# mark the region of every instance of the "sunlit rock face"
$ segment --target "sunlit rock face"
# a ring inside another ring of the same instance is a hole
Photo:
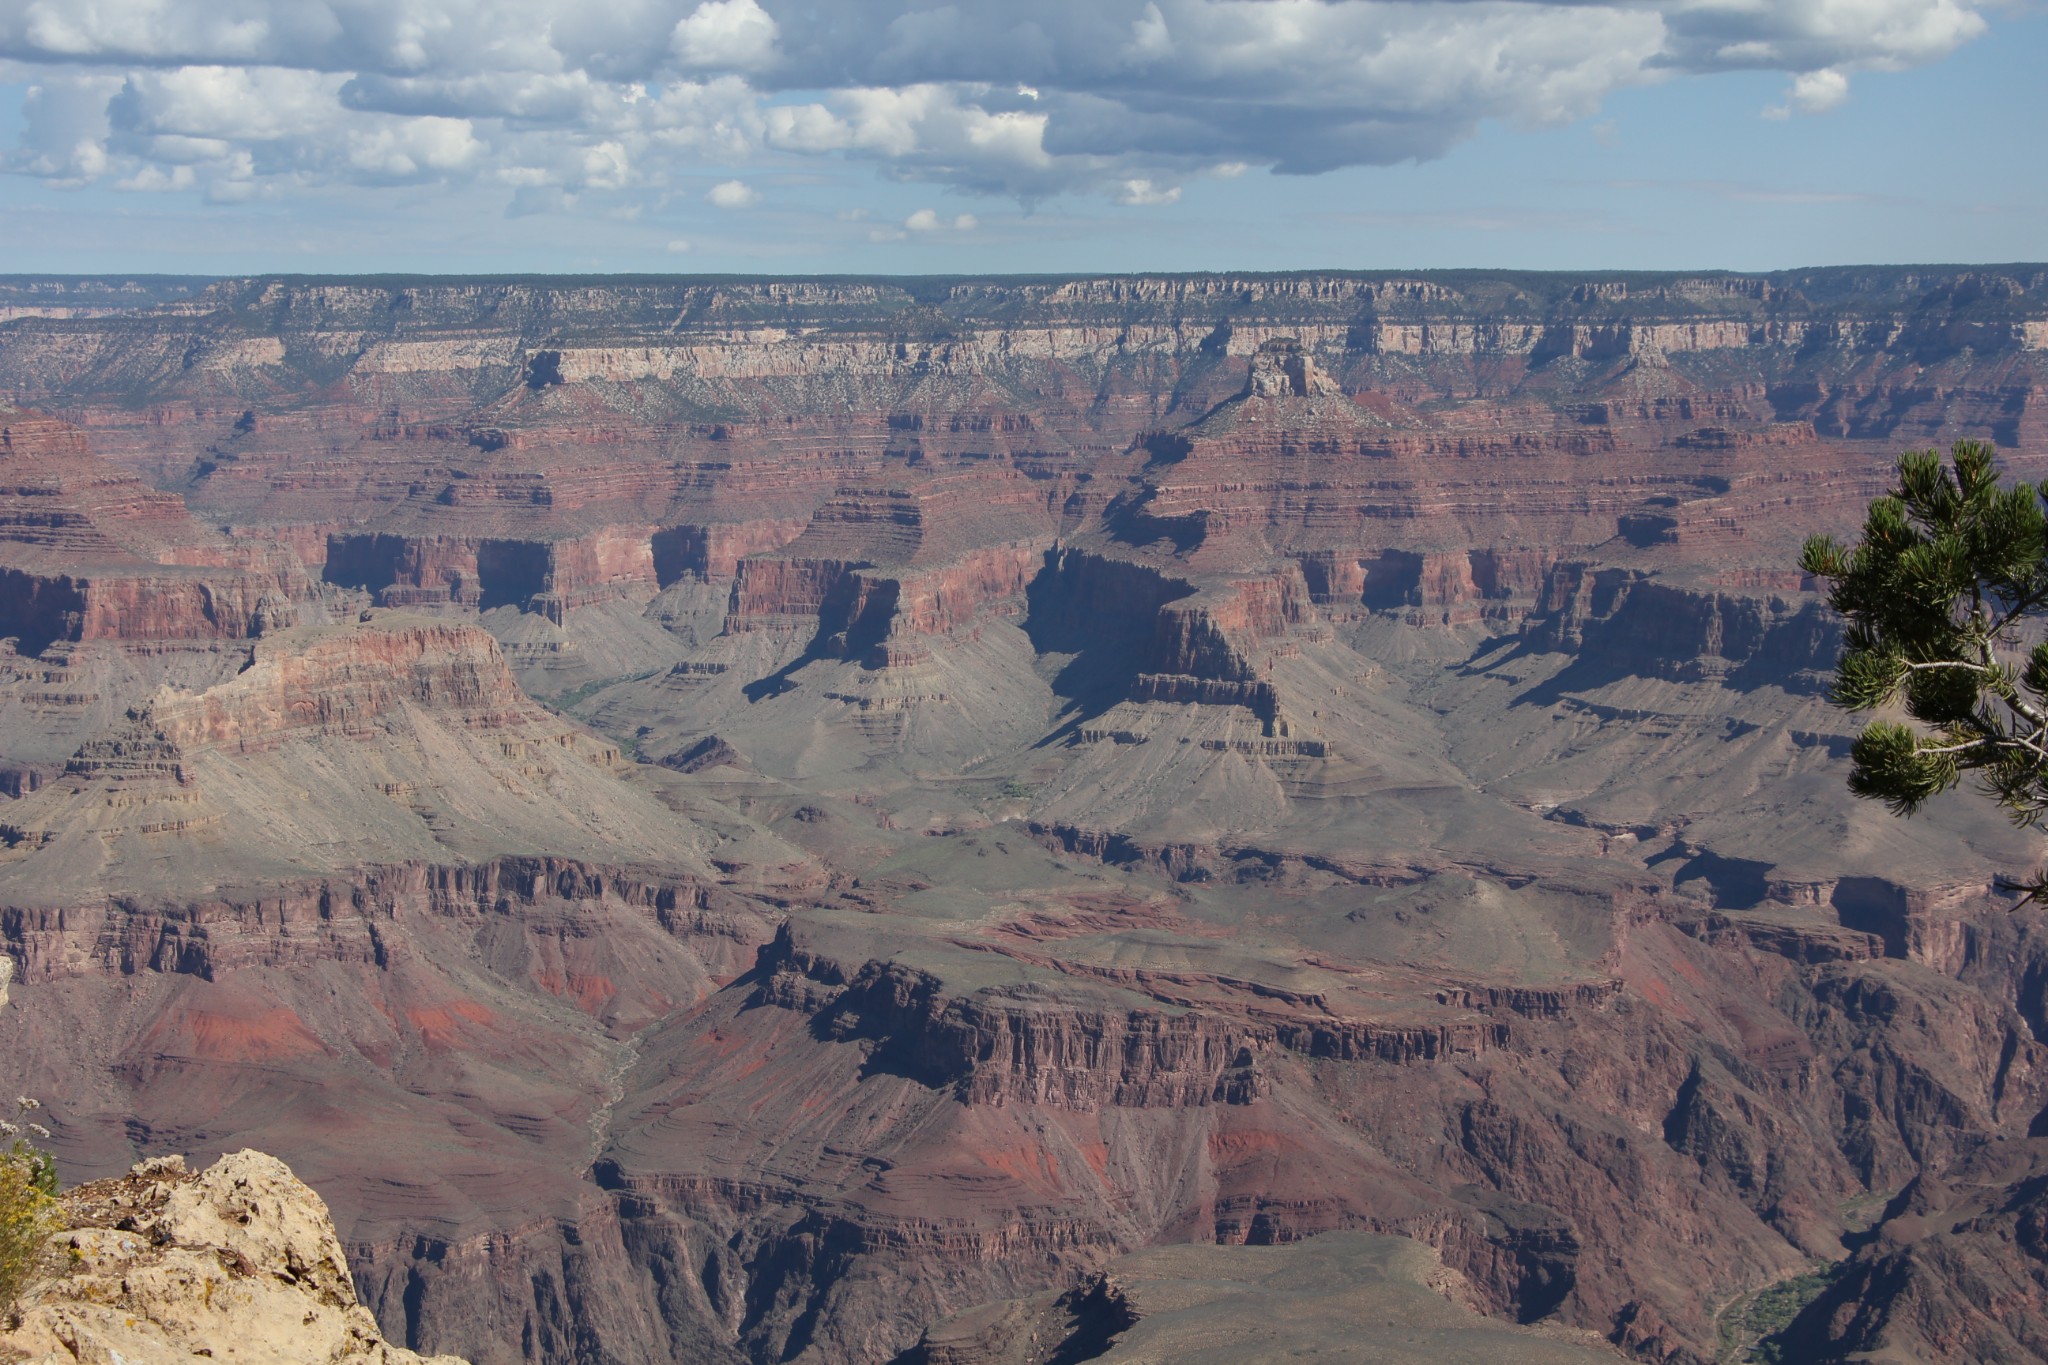
[[[1086,1334],[1197,1344],[1209,1318],[1171,1308],[1196,1280],[1249,1315],[1336,1312],[1276,1288],[1257,1258],[1171,1265],[1144,1257],[1335,1236],[1301,1264],[1351,1266],[1417,1332],[1454,1329],[1406,1295],[1544,1327],[1559,1353],[1711,1360],[1726,1304],[1819,1258],[1850,1263],[1786,1338],[1800,1350],[1993,1355],[2043,1339],[2028,1199],[2043,1139],[2042,914],[1995,889],[2039,848],[1963,796],[1904,823],[1842,790],[1854,722],[1824,700],[1841,628],[1794,562],[1806,534],[1852,531],[1902,449],[1967,435],[1998,441],[2013,475],[2046,476],[2040,272],[1857,270],[1742,277],[1237,276],[950,282],[227,281],[170,308],[1,322],[0,531],[0,942],[0,1051],[51,1108],[66,1170],[112,1176],[152,1152],[276,1151],[330,1200],[360,1297],[394,1345],[497,1361],[990,1359],[992,1324],[1026,1323],[1074,1360]],[[1991,1276],[2009,1313],[1966,1308]]]
[[[0,1347],[36,1363],[83,1360],[171,1361],[194,1358],[292,1360],[337,1365],[467,1365],[454,1356],[423,1357],[385,1341],[372,1316],[358,1303],[343,1250],[324,1202],[277,1159],[246,1149],[224,1157],[200,1173],[189,1173],[180,1157],[163,1157],[139,1163],[128,1175],[72,1188],[61,1201],[66,1228],[50,1240],[47,1271],[30,1282],[11,1330],[0,1334]]]

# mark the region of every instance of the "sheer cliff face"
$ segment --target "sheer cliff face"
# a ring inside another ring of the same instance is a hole
[[[2001,1322],[1962,1309],[2004,1238],[2028,1247],[2048,1082],[2041,917],[1994,890],[2036,847],[1964,801],[1904,824],[1843,794],[1849,724],[1822,699],[1839,628],[1791,565],[1805,534],[1851,527],[1905,445],[1979,434],[2039,478],[2048,282],[2039,273],[1866,270],[1745,277],[1328,276],[916,282],[247,281],[94,317],[0,322],[0,387],[67,416],[0,412],[0,635],[0,1048],[29,1090],[68,1096],[58,1143],[75,1170],[113,1173],[144,1151],[255,1145],[280,1153],[330,1195],[362,1294],[393,1340],[481,1360],[888,1361],[953,1313],[1079,1315],[1094,1271],[1141,1248],[1370,1232],[1421,1242],[1476,1309],[1586,1331],[1641,1359],[1711,1359],[1724,1305],[1820,1257],[1850,1264],[1794,1332],[1801,1349],[1951,1354],[2038,1337],[2046,1275],[2000,1262]],[[929,1336],[927,1358],[973,1359],[969,1330]]]

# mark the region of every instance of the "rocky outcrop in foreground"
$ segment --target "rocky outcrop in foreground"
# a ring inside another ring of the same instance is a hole
[[[0,1359],[47,1365],[111,1362],[144,1365],[205,1359],[302,1365],[464,1365],[454,1356],[423,1357],[385,1342],[372,1315],[357,1300],[341,1244],[324,1201],[277,1159],[251,1149],[226,1156],[200,1174],[189,1174],[180,1156],[140,1162],[126,1177],[81,1185],[62,1199],[70,1228],[52,1239],[52,1258],[61,1272],[30,1287],[22,1301],[19,1325],[0,1337]]]

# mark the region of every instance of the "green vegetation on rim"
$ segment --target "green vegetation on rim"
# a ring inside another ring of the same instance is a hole
[[[2048,641],[2029,641],[2048,605],[2048,484],[2000,487],[1994,450],[1982,442],[1958,441],[1945,464],[1935,450],[1909,452],[1899,460],[1899,487],[1871,504],[1860,541],[1846,547],[1823,535],[1807,541],[1801,560],[1804,571],[1831,583],[1830,604],[1849,621],[1831,698],[1853,712],[1900,705],[1908,721],[1877,719],[1865,727],[1853,745],[1849,790],[1906,816],[1959,783],[1965,772],[2022,827],[2036,827],[2048,812]],[[2048,875],[2015,885],[2032,899],[2048,895]]]
[[[41,1105],[29,1097],[16,1097],[17,1121],[0,1121],[0,1136],[12,1140],[0,1153],[0,1323],[11,1317],[20,1294],[32,1277],[43,1246],[51,1234],[62,1228],[63,1218],[55,1198],[58,1186],[54,1158],[34,1143],[49,1139],[49,1131],[30,1117]]]

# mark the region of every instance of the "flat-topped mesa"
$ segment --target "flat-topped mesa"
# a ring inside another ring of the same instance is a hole
[[[899,484],[843,485],[815,512],[803,534],[780,549],[782,557],[859,561],[886,567],[925,567],[944,563],[974,548],[1049,537],[1058,529],[1058,512],[1070,486],[1063,480],[1038,480],[1004,466],[945,472]]]
[[[1239,679],[1255,676],[1259,670],[1255,655],[1261,642],[1278,638],[1315,616],[1303,575],[1292,565],[1267,574],[1237,578],[1162,608],[1158,637],[1158,662],[1163,670],[1224,679]]]
[[[990,611],[1012,614],[1021,610],[1025,591],[1043,568],[1046,543],[1023,542],[968,550],[949,561],[929,568],[891,569],[842,560],[768,557],[741,560],[724,628],[731,634],[763,629],[815,629],[813,649],[819,656],[860,660],[871,668],[913,662],[927,654],[926,642],[968,628]]]
[[[1042,1104],[1067,1109],[1172,1108],[1255,1104],[1272,1091],[1268,1073],[1281,1055],[1412,1064],[1480,1054],[1509,1043],[1513,1024],[1503,1014],[1560,1018],[1614,994],[1608,982],[1541,992],[1455,991],[1439,996],[1434,1007],[1372,1019],[1342,1017],[1325,998],[1193,971],[1064,967],[1075,979],[1095,979],[1105,998],[1024,990],[956,991],[930,972],[892,960],[845,961],[806,939],[802,928],[785,925],[762,954],[750,1003],[812,1014],[812,1037],[829,1041],[866,1039],[924,1085],[949,1088],[966,1105]],[[1136,992],[1157,1002],[1133,1007],[1121,992]]]
[[[111,730],[80,745],[63,773],[8,805],[0,839],[0,896],[11,905],[90,907],[113,895],[179,899],[398,862],[471,863],[542,850],[568,858],[668,868],[708,882],[764,864],[751,858],[715,872],[699,855],[700,829],[622,773],[617,745],[544,709],[521,692],[496,641],[478,625],[395,613],[369,622],[285,630],[256,642],[241,672],[191,691],[166,686]],[[803,857],[772,843],[766,862],[794,866]]]
[[[177,496],[159,492],[94,455],[79,429],[55,419],[10,408],[0,411],[0,634],[13,635],[24,652],[39,652],[53,641],[244,638],[291,623],[311,589],[299,561],[282,547],[231,540],[196,523]]]
[[[196,694],[167,688],[135,711],[123,731],[85,743],[64,769],[74,777],[119,783],[165,779],[189,783],[189,756],[202,749],[247,754],[271,751],[296,738],[374,739],[404,705],[420,706],[462,729],[487,732],[555,722],[518,688],[493,638],[473,625],[399,617],[349,628],[301,628],[273,634],[252,647],[249,665],[229,680]]]
[[[804,557],[759,556],[744,558],[738,563],[723,629],[728,634],[767,629],[799,629],[818,619],[827,601],[850,594],[853,575],[866,566],[865,562]]]
[[[1294,650],[1282,643],[1292,632],[1317,620],[1308,582],[1298,566],[1289,563],[1266,573],[1197,576],[1086,549],[1061,547],[1046,557],[1030,588],[1032,631],[1044,648],[1082,651],[1115,642],[1132,668],[1127,695],[1130,701],[1246,707],[1260,719],[1268,737],[1286,736],[1290,728],[1269,675],[1275,659]]]
[[[251,664],[232,680],[199,694],[161,694],[145,711],[143,721],[180,749],[225,748],[244,753],[270,748],[295,735],[363,737],[375,734],[382,719],[406,704],[427,708],[439,717],[472,731],[503,730],[529,723],[550,723],[550,716],[520,690],[492,636],[472,625],[399,616],[339,629],[302,629],[261,641],[253,648]]]

